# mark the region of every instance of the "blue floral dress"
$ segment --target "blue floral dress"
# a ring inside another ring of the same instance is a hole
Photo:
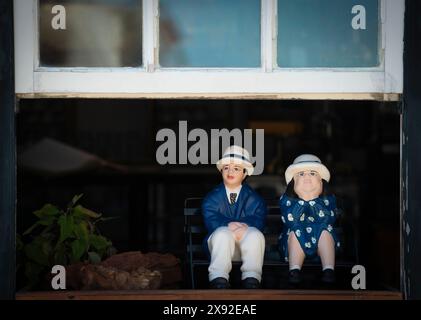
[[[283,224],[283,229],[278,239],[279,248],[283,254],[285,261],[288,261],[288,239],[290,232],[294,232],[306,256],[312,258],[317,256],[318,242],[323,230],[327,230],[332,236],[335,243],[335,248],[338,249],[340,245],[334,226],[336,219],[336,200],[334,196],[322,196],[309,201],[306,201],[299,198],[292,198],[283,194],[279,201],[281,213],[281,217]]]

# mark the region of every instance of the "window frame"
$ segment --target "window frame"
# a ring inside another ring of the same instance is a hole
[[[143,0],[142,42],[143,50],[143,67],[96,68],[76,67],[39,67],[38,28],[38,0],[14,0],[15,56],[15,74],[16,94],[20,97],[90,97],[143,98],[250,98],[285,99],[299,98],[306,99],[342,99],[399,100],[403,89],[403,44],[404,0],[380,0],[379,41],[380,66],[373,68],[278,68],[276,50],[277,42],[277,0],[261,0],[261,68],[161,68],[158,63],[159,37],[159,0]]]

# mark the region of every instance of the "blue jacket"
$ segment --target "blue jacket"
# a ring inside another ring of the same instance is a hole
[[[245,223],[250,227],[254,227],[262,231],[265,225],[265,221],[267,212],[267,208],[263,199],[249,186],[245,183],[243,184],[237,200],[235,204],[231,205],[228,200],[226,193],[225,185],[222,183],[207,194],[202,203],[202,212],[208,233],[205,238],[203,244],[205,250],[209,258],[210,255],[207,241],[212,233],[219,227],[226,226],[231,222],[240,222]]]

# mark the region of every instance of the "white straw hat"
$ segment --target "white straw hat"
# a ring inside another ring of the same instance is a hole
[[[290,182],[295,174],[301,171],[309,170],[313,170],[317,172],[321,177],[323,179],[329,182],[330,178],[330,173],[326,166],[322,164],[320,159],[316,156],[311,154],[304,154],[299,156],[294,160],[293,164],[290,165],[285,172],[285,177],[287,184]]]
[[[217,161],[216,165],[219,171],[221,171],[224,165],[232,163],[237,164],[241,166],[247,170],[247,175],[250,176],[253,174],[254,168],[250,160],[249,152],[241,147],[234,145],[227,148],[224,153],[221,159]]]

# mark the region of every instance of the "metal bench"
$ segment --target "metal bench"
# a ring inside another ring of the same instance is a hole
[[[201,208],[202,198],[186,198],[184,206],[185,230],[186,254],[186,262],[187,272],[190,279],[190,284],[192,289],[196,289],[195,276],[195,271],[196,267],[209,265],[209,261],[202,247],[203,240],[207,232],[204,223]],[[289,266],[281,257],[278,246],[278,237],[282,229],[282,224],[279,206],[278,199],[270,199],[266,201],[268,210],[266,220],[266,225],[263,233],[264,233],[266,244],[265,249],[264,266]],[[355,264],[358,259],[357,247],[354,229],[350,222],[343,218],[343,214],[338,214],[336,230],[341,241],[342,245],[336,259],[336,266],[350,266]],[[311,265],[320,264],[319,259],[306,259],[305,265]],[[348,236],[344,236],[344,229],[350,231]],[[233,267],[241,264],[241,262],[233,262]],[[343,227],[346,220],[346,228]]]

